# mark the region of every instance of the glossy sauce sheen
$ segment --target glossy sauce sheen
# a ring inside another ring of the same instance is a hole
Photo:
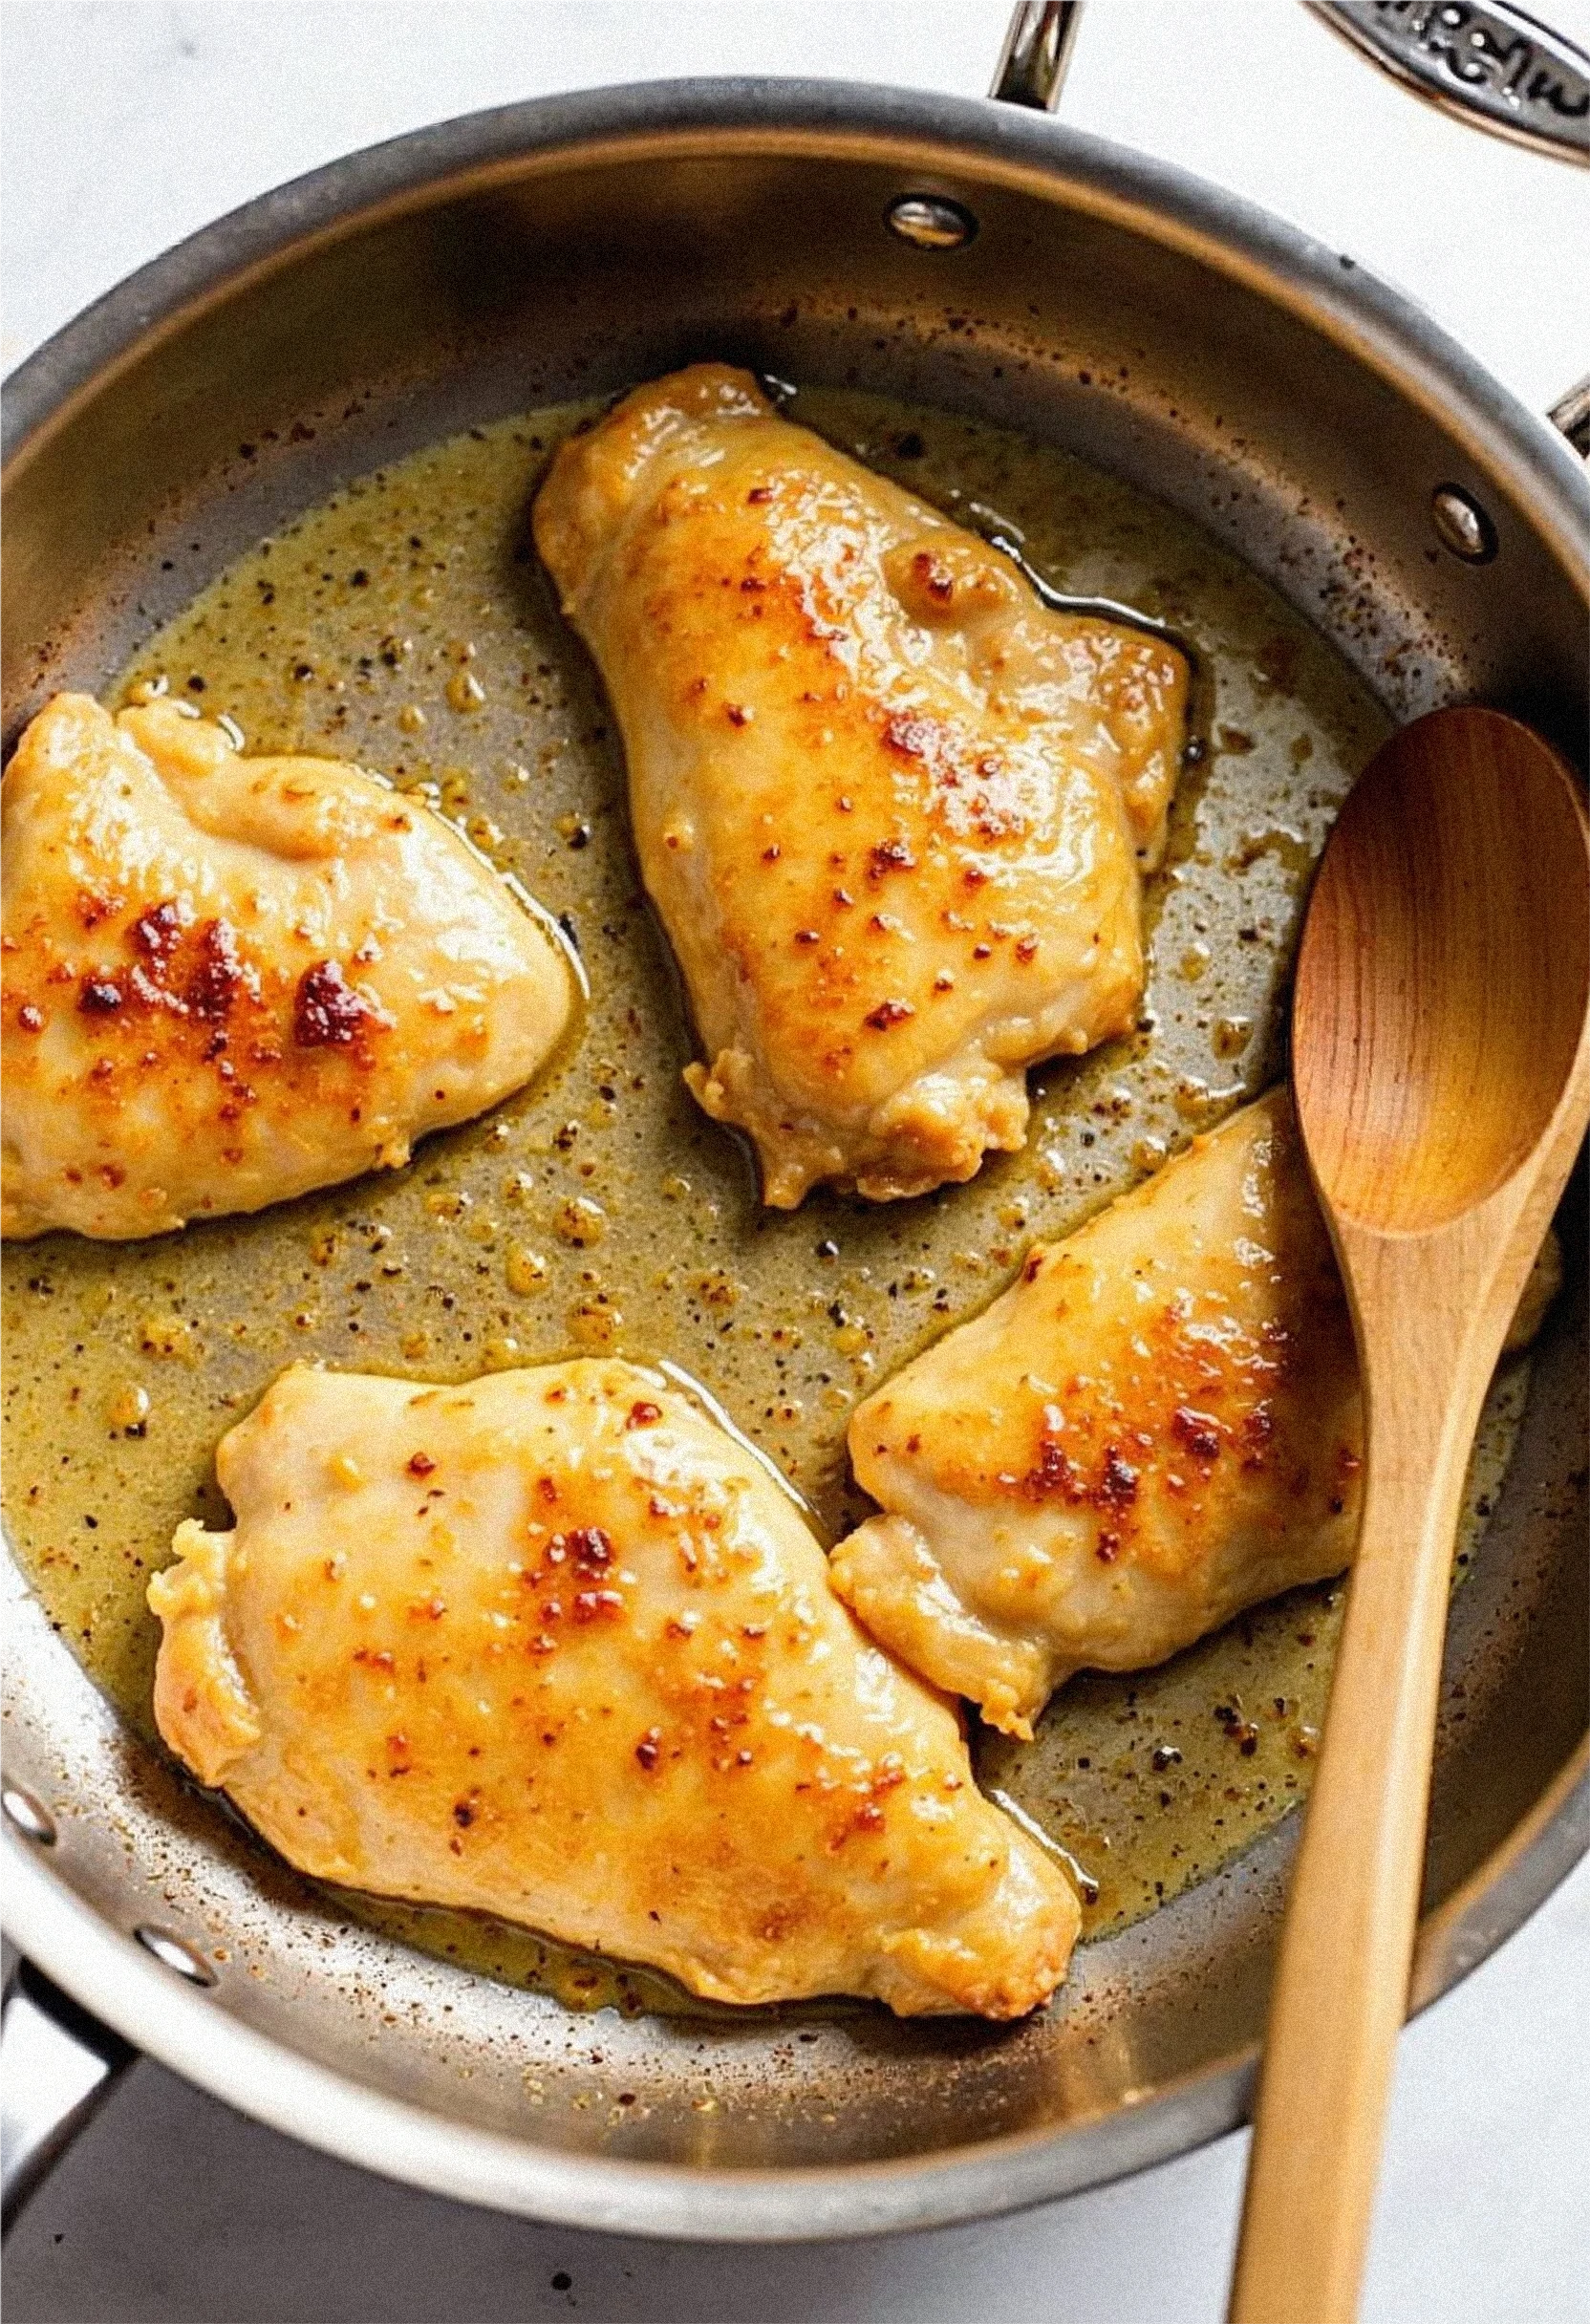
[[[59,1235],[5,1251],[7,1517],[23,1563],[89,1673],[146,1736],[157,1627],[142,1596],[182,1518],[226,1519],[212,1475],[215,1442],[293,1359],[451,1382],[501,1365],[613,1351],[681,1366],[793,1481],[829,1540],[866,1513],[843,1450],[850,1410],[895,1367],[1004,1287],[1033,1236],[1054,1240],[1279,1073],[1284,984],[1308,871],[1347,785],[1385,733],[1386,721],[1343,665],[1275,594],[1179,518],[1059,452],[977,422],[833,391],[802,391],[791,414],[976,529],[998,529],[1050,586],[1167,621],[1197,655],[1197,760],[1182,776],[1165,865],[1148,883],[1149,987],[1136,1034],[1028,1077],[1034,1110],[1024,1151],[989,1159],[972,1184],[879,1208],[820,1192],[787,1216],[763,1212],[745,1150],[696,1108],[679,1077],[694,1051],[671,965],[638,885],[617,744],[597,682],[529,549],[528,504],[550,452],[585,407],[535,414],[459,438],[362,481],[235,566],[152,642],[105,698],[116,705],[152,679],[241,727],[249,750],[334,752],[419,788],[570,929],[592,981],[586,1021],[543,1079],[483,1122],[426,1141],[408,1169],[151,1243],[103,1246]],[[1116,1929],[1215,1868],[1305,1792],[1340,1614],[1331,1584],[1265,1606],[1153,1672],[1070,1680],[1025,1746],[984,1734],[975,1753],[982,1782],[1065,1854],[1083,1887],[1085,1934]],[[344,1897],[349,1910],[406,1940],[584,2006],[704,2010],[670,1985],[471,1916]],[[1472,1473],[1459,1560],[1470,1558],[1503,1473],[1524,1397],[1525,1366],[1515,1363],[1493,1389]]]

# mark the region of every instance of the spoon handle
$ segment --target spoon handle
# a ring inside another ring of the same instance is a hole
[[[1405,2017],[1422,1874],[1424,1836],[1453,1540],[1472,1435],[1494,1349],[1428,1366],[1410,1358],[1404,1328],[1401,1363],[1369,1396],[1364,1517],[1328,1707],[1326,1741],[1306,1816],[1276,1970],[1230,2313],[1231,2324],[1351,2324],[1356,2309],[1397,2034]]]

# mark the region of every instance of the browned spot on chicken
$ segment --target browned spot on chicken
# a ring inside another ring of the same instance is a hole
[[[196,1016],[210,1021],[224,1020],[229,1013],[244,978],[244,969],[238,954],[234,932],[224,919],[212,919],[204,923],[198,933],[196,960],[187,980],[184,996],[188,1009]]]
[[[868,863],[868,877],[876,881],[896,871],[908,871],[915,868],[915,861],[907,843],[902,838],[892,837],[874,846],[870,850]]]
[[[324,959],[305,971],[297,985],[293,1017],[293,1038],[300,1046],[350,1045],[368,1028],[378,1022],[375,1011],[361,994],[348,984],[339,962]]]

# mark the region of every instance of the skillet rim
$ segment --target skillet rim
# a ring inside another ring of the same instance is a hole
[[[859,83],[745,77],[667,80],[573,92],[459,116],[344,156],[244,204],[138,269],[45,341],[4,382],[4,454],[9,474],[39,436],[198,306],[310,247],[414,205],[449,179],[655,142],[735,137],[741,151],[798,145],[940,146],[945,161],[1062,189],[1075,206],[1182,249],[1304,318],[1457,436],[1479,467],[1515,495],[1580,593],[1590,597],[1590,480],[1566,442],[1490,375],[1417,304],[1327,245],[1186,170],[1009,105]],[[16,1943],[80,2003],[189,2080],[289,2135],[409,2184],[488,2207],[612,2231],[715,2242],[805,2241],[917,2229],[1009,2211],[1163,2163],[1237,2126],[1248,2115],[1257,2052],[1230,2054],[1166,2086],[1143,2104],[932,2157],[824,2169],[728,2171],[568,2155],[388,2098],[236,2019],[176,1981],[85,1904],[9,1829],[4,1925]],[[1590,1738],[1586,1738],[1500,1848],[1423,1926],[1414,1974],[1415,2004],[1426,2007],[1480,1963],[1535,1910],[1590,1845]]]

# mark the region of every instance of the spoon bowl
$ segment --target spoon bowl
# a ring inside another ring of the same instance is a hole
[[[1407,2010],[1455,1521],[1478,1414],[1506,1330],[1590,1116],[1590,828],[1571,771],[1530,729],[1493,710],[1454,709],[1432,714],[1391,738],[1360,779],[1332,831],[1309,904],[1294,993],[1293,1076],[1303,1143],[1353,1308],[1366,1410],[1362,1524],[1316,1778],[1304,1823],[1274,1984],[1232,2302],[1232,2324],[1349,2324],[1355,2313],[1397,2034]]]
[[[1491,709],[1439,711],[1394,735],[1349,795],[1319,870],[1298,965],[1293,1023],[1293,1071],[1300,1116],[1315,1176],[1335,1216],[1385,1233],[1424,1234],[1481,1203],[1517,1172],[1540,1141],[1568,1084],[1590,1003],[1590,912],[1585,908],[1583,810],[1563,763],[1523,724]]]

